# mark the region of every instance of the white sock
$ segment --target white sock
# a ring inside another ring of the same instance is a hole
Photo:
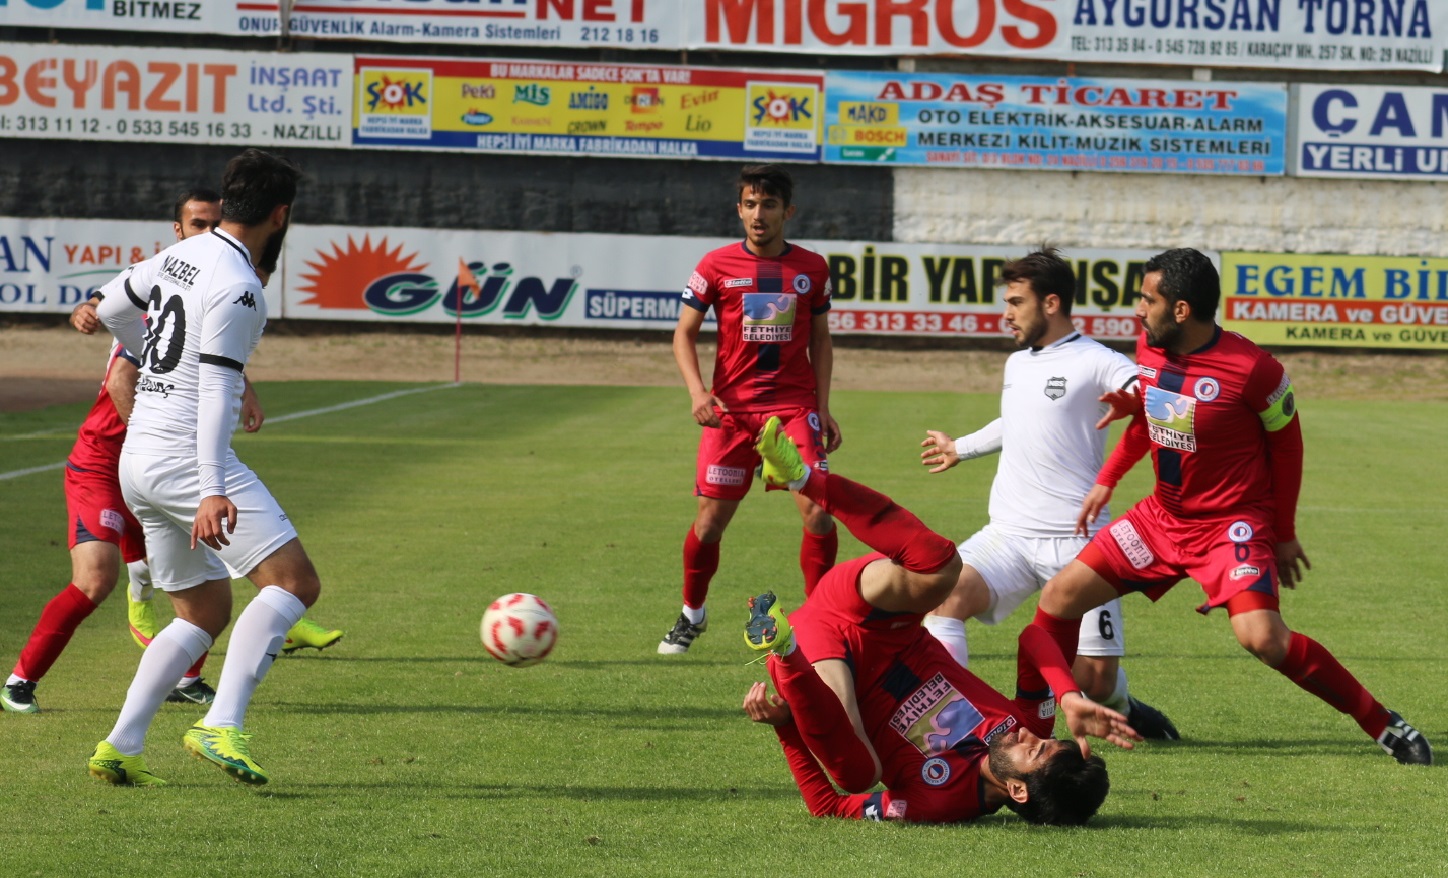
[[[265,676],[284,643],[286,633],[304,614],[306,607],[299,599],[278,586],[268,586],[262,589],[237,619],[232,631],[227,654],[218,683],[216,698],[203,722],[205,726],[243,728],[246,710],[258,684]],[[185,671],[184,667],[177,670],[178,675]]]
[[[185,688],[194,684],[200,680],[199,675],[185,675],[179,680],[174,688],[181,689]]]
[[[684,605],[682,612],[691,625],[700,625],[704,620],[706,616],[706,611],[704,607],[694,608]]]
[[[8,678],[5,685],[10,686],[25,682],[27,681],[23,678],[13,673]]]
[[[129,576],[129,592],[131,601],[150,601],[153,594],[152,580],[149,566],[146,559],[128,563],[127,568]]]
[[[123,755],[137,755],[142,752],[146,731],[165,698],[175,687],[175,681],[211,647],[213,640],[205,631],[184,619],[176,618],[157,634],[143,654],[115,726],[107,739]]]
[[[925,615],[922,625],[942,644],[961,667],[968,667],[968,658],[969,654],[964,621],[950,617],[933,615]]]
[[[789,490],[797,492],[808,482],[812,470],[807,466],[802,476],[798,479],[792,480],[788,483]]]
[[[1129,709],[1129,694],[1126,674],[1123,668],[1118,664],[1116,685],[1111,694],[1099,703],[1123,714],[1127,713]]]

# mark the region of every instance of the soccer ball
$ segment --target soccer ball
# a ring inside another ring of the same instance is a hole
[[[511,667],[527,667],[541,662],[554,647],[558,634],[558,622],[548,604],[537,596],[525,593],[512,593],[501,596],[490,604],[482,618],[481,637],[484,647],[492,657]]]

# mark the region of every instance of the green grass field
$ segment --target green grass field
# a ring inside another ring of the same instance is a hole
[[[0,715],[0,875],[151,876],[717,875],[1424,876],[1448,874],[1448,798],[1442,769],[1397,766],[1348,720],[1254,661],[1234,643],[1224,617],[1194,614],[1201,592],[1188,581],[1158,603],[1127,601],[1128,665],[1135,693],[1170,712],[1186,740],[1107,753],[1114,790],[1091,827],[1074,831],[1033,828],[1006,812],[966,827],[920,827],[814,820],[805,811],[771,733],[746,721],[738,705],[749,682],[763,677],[739,639],[745,597],[769,587],[798,603],[798,517],[784,495],[755,491],[731,526],[711,596],[711,629],[686,657],[657,657],[654,648],[679,611],[680,546],[691,516],[695,436],[681,390],[467,386],[268,425],[234,444],[287,508],[325,581],[313,618],[348,632],[333,650],[278,660],[247,717],[255,755],[274,775],[271,785],[250,789],[184,754],[179,740],[200,710],[164,705],[147,741],[150,766],[173,785],[162,790],[113,789],[86,776],[85,759],[114,722],[139,654],[127,636],[121,594],[91,616],[39,690],[41,716]],[[1284,597],[1286,620],[1329,646],[1387,705],[1400,711],[1448,753],[1448,653],[1441,644],[1448,611],[1448,468],[1441,455],[1448,403],[1306,401],[1308,457],[1299,531],[1314,568],[1303,588]],[[946,535],[961,540],[984,522],[993,461],[969,462],[943,476],[926,476],[916,457],[926,426],[964,432],[991,417],[994,396],[840,392],[834,404],[846,441],[831,467],[892,495]],[[0,481],[0,661],[7,672],[43,605],[69,578],[59,470]],[[518,671],[490,661],[478,642],[478,619],[492,597],[512,590],[540,593],[557,609],[563,634],[548,663]],[[62,461],[85,406],[0,416],[0,473]],[[407,385],[294,382],[259,387],[272,417],[378,395]],[[1023,614],[1000,628],[971,627],[974,670],[998,685],[1010,684]],[[1141,464],[1118,492],[1118,510],[1149,488],[1149,467]],[[216,680],[227,641],[221,638],[206,675]],[[236,582],[238,606],[254,591]],[[861,549],[844,537],[842,559]]]

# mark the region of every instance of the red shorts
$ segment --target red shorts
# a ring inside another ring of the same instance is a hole
[[[814,470],[827,471],[828,465],[821,437],[821,426],[817,413],[808,407],[767,411],[720,414],[721,424],[718,428],[703,428],[697,458],[695,495],[734,502],[743,499],[750,489],[755,469],[761,462],[755,444],[758,433],[770,416],[777,416],[782,420],[783,431],[793,439],[805,464]]]
[[[146,558],[143,529],[124,502],[117,475],[113,472],[100,472],[78,469],[66,463],[64,480],[68,525],[68,549],[89,541],[105,541],[119,546],[125,564]]]
[[[1148,496],[1097,534],[1077,558],[1122,592],[1142,592],[1155,602],[1181,579],[1191,577],[1200,584],[1208,599],[1197,611],[1205,613],[1223,605],[1239,594],[1251,593],[1255,600],[1245,596],[1238,606],[1276,609],[1278,590],[1275,547],[1270,522],[1254,513],[1227,518],[1204,520],[1181,520],[1162,509],[1154,496]]]

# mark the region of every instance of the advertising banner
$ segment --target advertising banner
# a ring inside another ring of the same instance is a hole
[[[0,0],[0,25],[52,28],[78,28],[118,32],[216,33],[241,34],[238,9],[243,6],[267,9],[276,33],[277,2],[242,2],[238,0],[187,0],[160,2],[125,0]]]
[[[356,57],[356,100],[353,139],[355,145],[493,152],[668,158],[818,160],[820,153],[820,108],[824,79],[820,73],[506,60]]]
[[[46,218],[0,218],[0,315],[19,312],[44,313],[66,313],[128,266],[151,256],[177,242],[170,221],[160,216],[154,221],[89,220]],[[279,314],[282,303],[277,280],[273,280],[266,292],[270,313]]]
[[[254,146],[346,146],[350,141],[348,118],[352,92],[352,59],[350,55],[235,52],[220,51],[0,43],[0,138],[235,144]]]
[[[404,42],[413,46],[521,46],[620,49],[677,49],[683,46],[680,0],[447,0],[296,0],[291,7],[290,34],[300,38],[337,38]]]
[[[1289,174],[1306,177],[1346,177],[1415,180],[1448,180],[1448,88],[1312,84],[1293,86],[1294,136],[1289,162]]]
[[[1281,175],[1285,169],[1287,90],[1279,84],[865,72],[829,72],[826,81],[826,162],[1170,173]]]
[[[1448,259],[1236,252],[1222,253],[1223,309],[1220,319],[1224,327],[1241,333],[1258,343],[1270,345],[1448,349]]]
[[[1441,70],[1448,39],[1448,4],[1432,0],[1035,0],[921,0],[687,0],[682,5],[688,47],[835,55],[987,55],[1135,64],[1142,63],[1198,66],[1359,70],[1404,69]]]
[[[285,314],[288,318],[445,323],[460,319],[468,323],[552,325],[574,328],[669,329],[678,320],[682,291],[698,259],[714,248],[738,243],[737,239],[685,238],[587,234],[551,234],[394,228],[374,229],[328,226],[298,226],[289,234],[284,278]],[[1024,254],[1017,248],[801,240],[799,244],[822,254],[830,265],[835,291],[830,327],[841,334],[1000,338],[1002,303],[992,281],[1002,262]],[[1132,313],[1144,263],[1152,251],[1096,250],[1071,253],[1080,282],[1073,315],[1080,329],[1102,339],[1130,340],[1139,331]],[[481,286],[481,295],[459,299],[459,261],[465,262]]]

